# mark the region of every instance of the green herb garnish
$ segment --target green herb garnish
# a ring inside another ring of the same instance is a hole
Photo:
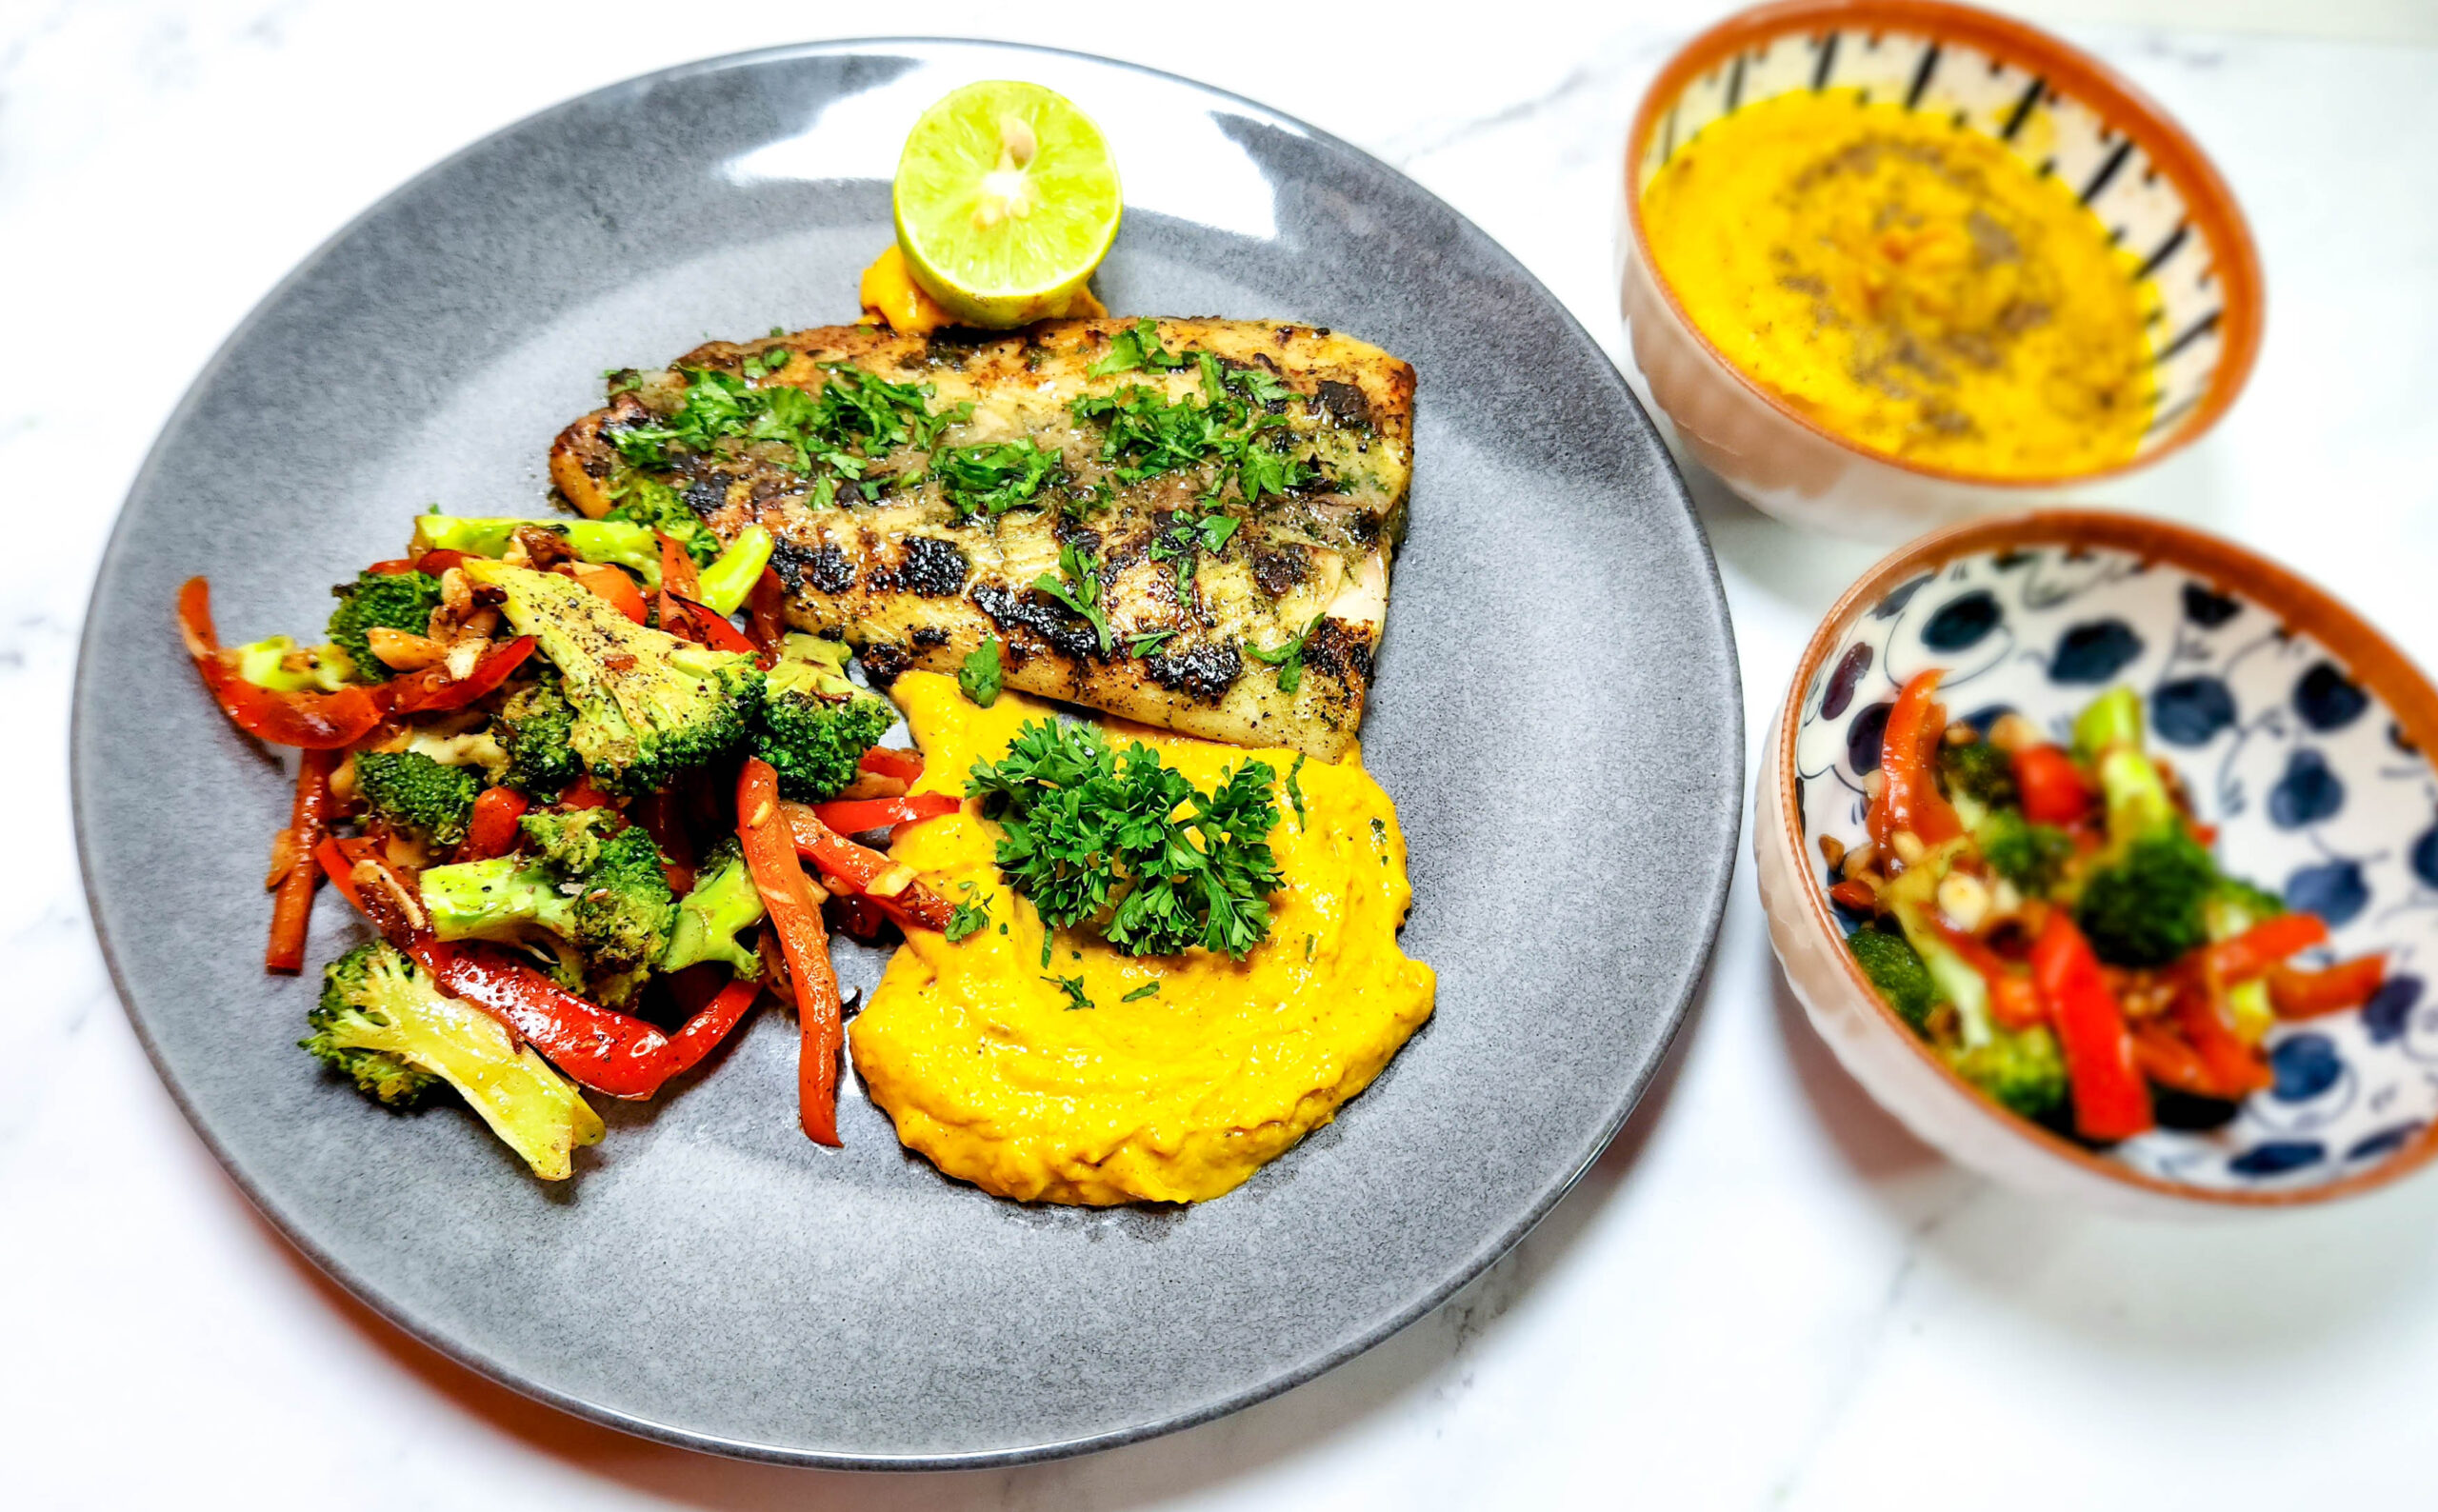
[[[1317,613],[1299,634],[1282,647],[1268,649],[1246,644],[1243,648],[1247,654],[1277,668],[1277,685],[1281,691],[1291,694],[1299,688],[1305,649],[1309,637],[1325,616]]]
[[[1235,768],[1216,791],[1205,793],[1140,743],[1113,751],[1096,728],[1029,721],[1003,759],[973,766],[968,791],[1005,830],[994,855],[1005,881],[1033,904],[1048,926],[1091,925],[1120,950],[1132,955],[1175,954],[1196,945],[1240,958],[1268,936],[1269,896],[1283,881],[1267,838],[1279,817],[1269,796],[1276,773],[1266,764],[1250,760]]]
[[[1094,627],[1104,655],[1112,647],[1113,635],[1105,612],[1101,607],[1097,558],[1070,543],[1061,547],[1059,562],[1061,577],[1043,574],[1032,584],[1035,589],[1060,602]]]
[[[1281,494],[1323,481],[1321,470],[1308,459],[1291,457],[1263,433],[1287,425],[1286,417],[1269,413],[1238,397],[1214,363],[1206,367],[1206,393],[1216,384],[1220,393],[1201,403],[1188,397],[1171,401],[1156,389],[1131,384],[1109,395],[1082,395],[1070,403],[1069,411],[1079,423],[1093,422],[1105,427],[1099,456],[1111,477],[1129,486],[1175,471],[1214,468],[1208,493],[1214,500],[1232,477],[1246,501],[1257,503],[1264,493]]]
[[[1187,356],[1166,350],[1160,342],[1156,321],[1144,319],[1113,337],[1108,353],[1088,369],[1089,376],[1105,376],[1119,372],[1142,369],[1169,370],[1186,366]]]
[[[1306,755],[1299,753],[1287,775],[1285,786],[1296,817],[1299,833],[1307,827],[1306,803],[1299,782],[1300,772],[1307,759]]]
[[[749,354],[740,362],[740,370],[749,380],[758,380],[783,369],[791,361],[793,353],[786,348],[772,348],[762,353]],[[773,330],[772,335],[783,334]]]
[[[1160,983],[1156,980],[1144,985],[1123,996],[1121,1002],[1129,1003],[1142,1000],[1156,995],[1160,990]]]
[[[1149,553],[1152,560],[1174,562],[1177,590],[1182,594],[1192,582],[1200,551],[1220,552],[1241,525],[1237,518],[1224,514],[1194,516],[1178,514],[1153,538]]]
[[[969,700],[980,707],[989,708],[994,704],[1003,687],[1002,647],[997,637],[986,635],[981,644],[965,659],[957,676],[958,685]]]
[[[995,517],[1033,502],[1042,490],[1065,475],[1061,453],[1025,439],[1004,443],[943,449],[933,454],[929,474],[941,480],[944,492],[960,525],[980,514]]]
[[[1069,999],[1066,1011],[1092,1009],[1096,1006],[1086,995],[1083,981],[1080,977],[1072,978],[1050,977],[1046,975],[1039,979],[1061,988]]]
[[[750,379],[765,375],[749,361],[748,376],[712,369],[691,369],[683,403],[664,423],[613,431],[610,438],[624,459],[632,466],[667,471],[672,465],[671,447],[699,455],[713,454],[724,441],[776,443],[793,451],[793,470],[809,476],[818,462],[840,475],[861,479],[866,463],[904,445],[928,449],[947,427],[970,416],[969,403],[935,414],[928,409],[930,386],[892,383],[842,363],[820,364],[828,378],[817,395],[791,385],[754,387]]]
[[[950,921],[943,932],[948,942],[953,944],[979,932],[989,923],[987,906],[990,899],[987,894],[979,903],[967,902],[956,905],[952,911]]]
[[[1166,627],[1135,635],[1129,643],[1129,653],[1136,658],[1145,656],[1177,632],[1173,627]]]

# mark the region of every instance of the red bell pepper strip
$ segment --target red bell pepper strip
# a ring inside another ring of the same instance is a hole
[[[408,558],[387,559],[370,564],[364,571],[372,575],[403,575],[419,569],[416,560]]]
[[[659,627],[669,633],[699,640],[680,601],[699,597],[698,576],[690,554],[668,533],[656,531],[661,579],[655,604]]]
[[[616,1098],[649,1098],[675,1071],[668,1066],[669,1038],[643,1021],[606,1009],[566,990],[541,972],[489,947],[462,947],[430,940],[410,949],[432,970],[437,986],[450,995],[482,1007],[516,1032],[578,1084]]]
[[[903,747],[875,746],[867,749],[859,760],[859,770],[910,784],[919,779],[924,769],[926,760],[920,751]]]
[[[661,568],[661,587],[663,590],[692,600],[700,598],[699,574],[693,559],[684,547],[667,533],[656,531]]]
[[[561,791],[557,803],[560,808],[574,810],[611,806],[611,799],[593,786],[588,774]]]
[[[624,570],[613,566],[580,562],[570,562],[563,565],[566,573],[608,601],[629,619],[637,624],[647,623],[649,610],[641,591]]]
[[[348,847],[356,843],[326,836],[312,852],[328,878],[350,905],[360,912],[365,912],[365,905],[353,877],[354,855]]]
[[[2027,821],[2060,826],[2072,826],[2089,811],[2094,794],[2068,752],[2054,745],[2039,745],[2014,752],[2011,765]]]
[[[887,918],[870,898],[860,894],[848,893],[838,897],[841,928],[849,935],[859,940],[869,942],[876,938]]]
[[[525,636],[490,647],[465,678],[450,680],[444,666],[429,667],[400,677],[392,683],[391,707],[398,714],[463,708],[495,689],[532,654],[536,643],[532,637]]]
[[[1935,752],[1945,730],[1944,711],[1933,697],[1943,672],[1934,668],[1919,673],[1906,684],[1891,709],[1883,739],[1881,762],[1882,788],[1868,814],[1868,828],[1875,841],[1885,846],[1900,831],[1911,831],[1925,846],[1935,846],[1962,834],[1963,826],[1951,805],[1937,789]]]
[[[470,861],[490,860],[508,854],[517,846],[521,819],[530,806],[527,795],[510,786],[494,786],[479,794],[474,804],[462,848],[462,859]]]
[[[886,798],[832,801],[812,806],[812,812],[827,827],[843,836],[914,823],[958,811],[962,806],[962,799],[945,792]]]
[[[411,564],[413,569],[437,578],[450,568],[461,566],[468,558],[468,553],[450,548],[438,548],[421,553]]]
[[[2276,916],[2233,938],[2200,948],[2202,973],[2221,983],[2238,982],[2265,974],[2292,955],[2327,941],[2328,932],[2325,922],[2313,914],[2300,913]]]
[[[883,898],[870,890],[900,866],[889,856],[849,841],[823,823],[811,806],[790,803],[780,804],[798,853],[842,884],[842,890],[873,896],[876,903],[901,922],[935,930],[946,930],[953,916],[952,906],[919,882],[911,882]]]
[[[2188,986],[2179,994],[2170,1013],[2185,1041],[2190,1045],[2209,1076],[2206,1094],[2233,1102],[2268,1085],[2272,1079],[2264,1053],[2239,1037],[2222,1016],[2209,992]]]
[[[2105,983],[2098,959],[2066,909],[2053,909],[2031,952],[2032,977],[2039,1000],[2059,1038],[2072,1093],[2077,1129],[2088,1139],[2111,1142],[2132,1137],[2154,1125],[2148,1090],[2136,1065],[2132,1042],[2122,1010]]]
[[[747,634],[763,656],[766,670],[774,660],[787,628],[785,615],[786,587],[774,570],[766,567],[749,594]]]
[[[329,782],[340,759],[335,751],[304,750],[301,758],[289,831],[291,864],[278,885],[265,958],[266,970],[292,975],[302,970],[313,894],[321,874],[313,857],[327,835],[334,803]]]
[[[664,594],[665,599],[673,600],[680,611],[680,616],[688,622],[697,640],[715,650],[750,654],[756,651],[754,644],[727,618],[709,607],[687,597]]]
[[[2377,991],[2387,976],[2384,955],[2369,955],[2312,972],[2280,965],[2269,970],[2268,980],[2272,1009],[2282,1018],[2308,1018],[2363,1006]]]
[[[699,1063],[750,1005],[753,994],[722,993],[671,1038],[644,1021],[605,1008],[563,988],[542,973],[489,946],[466,946],[439,941],[429,932],[411,888],[364,842],[332,839],[316,851],[326,870],[390,943],[423,964],[443,992],[485,1009],[582,1086],[628,1101],[650,1098],[668,1080]]]
[[[785,956],[795,995],[801,1029],[799,1074],[800,1123],[809,1139],[836,1147],[836,1086],[843,1038],[842,1006],[817,896],[799,864],[788,816],[782,815],[774,768],[757,758],[747,758],[740,770],[737,790],[737,832],[745,857]]]
[[[1858,878],[1848,878],[1840,881],[1829,888],[1829,896],[1835,902],[1848,908],[1867,913],[1873,911],[1877,904],[1877,891],[1868,883]]]
[[[2163,1022],[2149,1021],[2130,1030],[2135,1064],[2147,1081],[2197,1096],[2215,1096],[2210,1073],[2194,1048]]]
[[[2007,1029],[2020,1031],[2045,1022],[2046,1016],[2030,979],[1971,934],[1941,924],[1933,925],[1948,945],[1981,975],[1988,986],[1992,1019]]]
[[[185,582],[178,595],[177,615],[184,642],[202,678],[226,715],[242,729],[263,741],[312,750],[337,749],[352,745],[381,723],[387,707],[387,689],[350,686],[333,693],[270,691],[247,681],[238,670],[236,653],[221,649],[211,619],[207,580],[197,576]]]
[[[757,1000],[763,987],[761,982],[749,979],[732,980],[704,1007],[689,1017],[670,1040],[670,1059],[676,1064],[670,1075],[691,1068],[727,1036]]]

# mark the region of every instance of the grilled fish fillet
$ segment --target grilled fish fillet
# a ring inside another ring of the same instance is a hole
[[[912,666],[954,674],[988,636],[1002,643],[1005,685],[1203,737],[1336,758],[1356,734],[1384,623],[1392,552],[1403,532],[1411,461],[1413,369],[1374,347],[1322,328],[1228,320],[1054,320],[1005,336],[946,331],[928,339],[873,327],[821,328],[746,344],[708,343],[659,372],[634,374],[606,408],[570,425],[551,450],[551,478],[570,504],[598,517],[647,476],[671,487],[724,541],[756,522],[772,531],[791,624],[849,640],[879,681]],[[678,415],[701,371],[738,374],[749,388],[789,385],[818,395],[839,367],[927,388],[929,412],[952,416],[926,449],[909,443],[846,463],[852,480],[778,442],[727,436],[697,449],[621,447]],[[1086,395],[1208,408],[1268,457],[1268,475],[1251,485],[1229,464],[1225,425],[1217,455],[1150,476],[1104,416],[1077,416],[1072,405]],[[1062,476],[1017,508],[963,517],[932,458],[1010,441],[1056,452]],[[1068,602],[1037,586],[1046,576],[1106,617],[1108,635]],[[1094,376],[1091,368],[1149,348],[1155,364]],[[1098,603],[1070,570],[1087,563]]]

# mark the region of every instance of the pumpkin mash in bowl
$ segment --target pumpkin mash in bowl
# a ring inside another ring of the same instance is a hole
[[[905,1144],[949,1174],[1005,1198],[1081,1204],[1205,1201],[1231,1191],[1366,1088],[1432,1011],[1436,982],[1429,966],[1403,956],[1396,937],[1410,902],[1404,843],[1390,798],[1361,767],[1358,748],[1329,764],[1107,722],[1111,746],[1144,745],[1199,787],[1212,788],[1250,760],[1276,771],[1278,821],[1268,836],[1284,884],[1270,896],[1268,935],[1240,960],[1196,947],[1176,955],[1127,956],[1090,928],[1048,930],[1031,904],[1005,884],[994,857],[1003,830],[969,800],[959,811],[900,829],[891,855],[979,916],[962,934],[911,930],[849,1033],[856,1071]],[[1052,706],[1010,692],[979,708],[946,676],[917,671],[900,676],[892,690],[927,760],[916,792],[963,793],[971,767],[1004,757],[1027,723],[1055,719]]]

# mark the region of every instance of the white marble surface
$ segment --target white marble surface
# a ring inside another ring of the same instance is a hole
[[[136,1046],[94,949],[74,875],[63,739],[72,650],[94,560],[147,443],[212,347],[298,257],[396,182],[484,132],[569,94],[680,59],[813,35],[929,30],[1048,40],[1188,71],[1298,113],[1400,164],[1504,240],[1621,353],[1609,276],[1622,124],[1645,78],[1712,7],[1514,2],[1431,20],[1406,8],[1300,7],[1239,26],[1205,7],[1136,7],[1108,18],[952,3],[891,11],[766,7],[419,5],[17,0],[0,14],[0,470],[19,547],[0,556],[0,703],[9,718],[0,1043],[0,1502],[14,1506],[1168,1508],[1581,1506],[2108,1506],[2428,1505],[2438,1363],[2438,1177],[2335,1208],[2198,1228],[2142,1226],[2032,1206],[1949,1168],[1868,1104],[1810,1036],[1778,978],[1749,877],[1738,882],[1702,1012],[1632,1127],[1535,1236],[1454,1302],[1364,1359],[1234,1419],[1094,1459],[1013,1472],[871,1479],[733,1464],[636,1442],[530,1404],[434,1357],[331,1288],[256,1218],[180,1120]],[[2252,213],[2269,270],[2270,333],[2251,392],[2213,440],[2120,491],[2125,500],[2240,533],[2345,593],[2426,662],[2438,661],[2438,50],[2085,25],[2095,6],[2068,5],[2072,30],[2162,99],[2212,149]],[[1703,506],[1734,607],[1757,743],[1804,634],[1870,552],[1798,537],[1706,488]],[[2428,38],[2427,0],[2228,11]],[[2206,6],[2145,0],[2145,24]]]

